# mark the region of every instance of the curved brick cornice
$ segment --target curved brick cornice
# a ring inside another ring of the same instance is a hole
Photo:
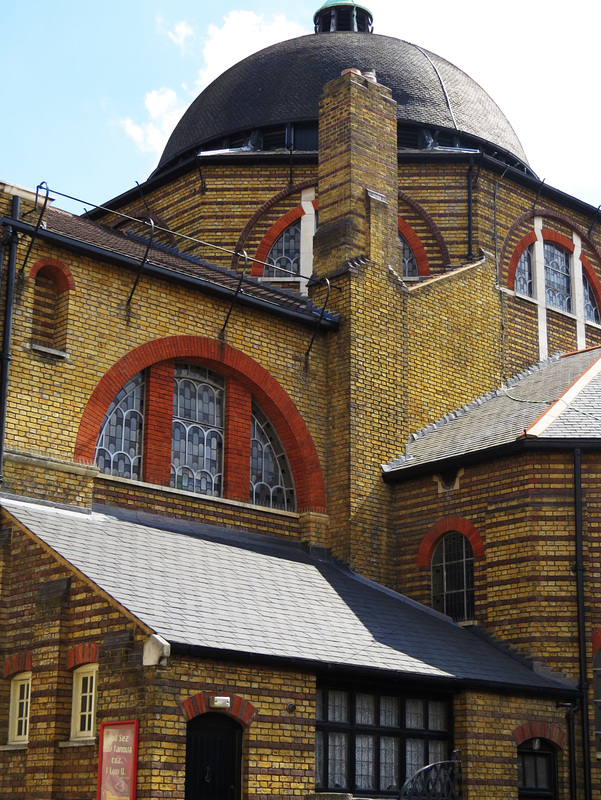
[[[559,727],[552,723],[540,721],[527,721],[515,729],[512,734],[515,742],[519,745],[533,738],[540,738],[545,739],[555,744],[558,748],[563,749],[566,742],[566,735]]]
[[[438,541],[447,533],[456,531],[464,535],[469,541],[472,547],[474,558],[484,556],[484,543],[477,529],[467,520],[458,516],[448,516],[436,522],[429,530],[426,534],[419,548],[417,559],[417,566],[430,568],[433,554]]]
[[[203,364],[226,376],[232,376],[249,390],[276,429],[289,460],[293,475],[299,512],[311,510],[325,512],[325,488],[320,464],[310,432],[290,397],[275,379],[260,365],[244,353],[214,339],[190,336],[173,336],[148,342],[129,352],[111,367],[95,388],[85,408],[77,436],[74,455],[76,460],[88,463],[93,463],[96,442],[100,428],[110,404],[121,389],[134,375],[152,365],[163,361],[184,360]]]
[[[97,663],[99,659],[99,645],[94,643],[87,643],[71,647],[67,652],[67,668],[69,671],[85,664]]]
[[[430,231],[435,238],[443,259],[443,263],[445,266],[450,264],[450,254],[443,237],[431,216],[425,210],[419,203],[403,191],[399,189],[398,198],[411,207],[427,225]]]
[[[510,261],[513,261],[514,250],[511,244],[511,239],[523,224],[538,217],[544,220],[553,220],[565,225],[578,235],[583,243],[594,253],[600,264],[601,262],[601,252],[589,237],[587,232],[575,223],[573,219],[562,213],[548,208],[541,208],[528,211],[518,217],[510,227],[506,235],[500,252],[499,261],[500,274],[503,275],[506,263],[511,251],[512,256]],[[507,287],[512,288],[509,284],[509,269],[508,267]]]
[[[221,713],[234,719],[245,727],[249,726],[255,718],[257,711],[253,705],[239,696],[225,692],[201,692],[190,697],[182,701],[178,704],[182,714],[187,721],[207,712],[216,713]],[[230,698],[230,708],[212,708],[210,705],[210,698],[216,696]]]
[[[238,266],[238,262],[239,258],[236,254],[242,251],[246,240],[251,230],[264,213],[285,198],[298,193],[307,188],[316,187],[318,183],[317,178],[311,178],[287,187],[274,195],[268,200],[254,213],[241,232],[234,248],[235,252],[231,259],[230,268],[236,270]]]
[[[72,275],[66,265],[56,259],[50,258],[43,258],[34,264],[30,270],[29,277],[33,280],[42,269],[51,276],[55,283],[57,292],[60,294],[68,290],[75,290],[75,283]]]
[[[398,230],[410,246],[415,257],[419,276],[430,276],[430,271],[429,264],[426,252],[419,238],[410,225],[398,214]]]
[[[4,664],[4,677],[9,678],[22,672],[27,672],[31,671],[32,665],[32,651],[22,651],[6,657]]]

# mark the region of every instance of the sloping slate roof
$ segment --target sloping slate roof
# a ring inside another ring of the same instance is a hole
[[[125,234],[85,218],[75,216],[63,210],[50,207],[47,212],[46,230],[73,239],[75,244],[79,242],[106,250],[108,254],[112,253],[142,261],[148,245],[137,237],[130,237]],[[167,248],[153,247],[149,251],[148,263],[170,270],[176,274],[187,275],[236,292],[240,276],[236,273],[203,260],[171,251]],[[279,308],[284,308],[314,318],[320,313],[307,298],[260,283],[252,279],[244,279],[241,295],[256,298]],[[334,318],[329,313],[326,318]]]
[[[167,641],[221,650],[307,661],[320,664],[394,671],[422,677],[492,683],[551,690],[566,686],[532,671],[523,663],[438,614],[391,591],[362,579],[328,560],[312,557],[295,544],[269,540],[264,537],[147,515],[138,515],[144,522],[130,520],[126,511],[85,513],[5,498],[0,504],[24,526]]]
[[[376,69],[378,83],[390,88],[398,105],[397,116],[399,121],[458,130],[492,143],[527,163],[526,155],[510,123],[489,95],[466,74],[445,59],[412,44],[392,37],[354,32],[333,32],[313,34],[278,43],[248,57],[229,69],[209,85],[190,106],[174,130],[161,157],[157,172],[174,159],[214,139],[234,132],[290,122],[317,121],[319,101],[324,85],[339,76],[345,68]]]
[[[411,436],[404,455],[383,465],[384,473],[390,473],[445,459],[461,456],[512,443],[524,435],[525,431],[564,394],[570,385],[601,357],[600,348],[593,348],[559,358],[555,357],[510,380],[507,385],[454,412]],[[595,377],[569,405],[563,406],[559,417],[538,438],[599,438],[601,446],[601,377]]]

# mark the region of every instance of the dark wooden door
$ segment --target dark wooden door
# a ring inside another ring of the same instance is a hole
[[[188,722],[187,729],[185,800],[240,800],[241,786],[242,728],[238,723],[223,714],[207,713],[194,718]]]

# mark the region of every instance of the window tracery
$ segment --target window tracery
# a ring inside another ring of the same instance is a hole
[[[544,251],[545,293],[548,306],[570,313],[572,312],[571,268],[569,253],[552,242],[544,242]]]
[[[515,275],[515,291],[527,297],[533,297],[534,293],[532,262],[532,246],[530,245],[524,250],[519,259]]]
[[[101,428],[96,447],[95,463],[102,473],[138,480],[142,478],[142,451],[144,416],[144,375],[138,372],[121,390],[110,405]]]
[[[257,405],[253,403],[251,421],[251,454],[250,477],[250,502],[253,504],[290,511],[295,509],[292,475],[286,454],[272,425]]]
[[[414,278],[419,276],[417,261],[413,251],[408,242],[402,234],[398,232],[398,236],[402,249],[402,270],[403,278]]]
[[[281,278],[290,277],[290,273],[300,274],[301,248],[301,222],[299,218],[284,230],[272,245],[265,261],[273,266],[265,266],[264,276],[269,277]]]

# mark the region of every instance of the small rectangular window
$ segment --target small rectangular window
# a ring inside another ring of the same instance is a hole
[[[91,739],[95,737],[96,721],[96,710],[97,678],[98,664],[90,664],[73,671],[73,691],[72,710],[71,739]]]
[[[28,743],[29,733],[30,696],[31,690],[31,672],[23,672],[11,680],[9,726],[8,744],[24,744]]]

